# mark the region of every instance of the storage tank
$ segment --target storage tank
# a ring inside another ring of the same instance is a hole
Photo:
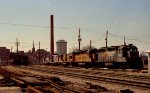
[[[58,40],[56,43],[57,49],[57,53],[60,54],[66,54],[67,52],[67,42],[64,40]]]

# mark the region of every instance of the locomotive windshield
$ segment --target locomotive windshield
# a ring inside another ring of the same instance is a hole
[[[135,46],[127,45],[129,46],[121,46],[119,49],[119,51],[123,50],[124,51],[129,51],[134,52],[138,51],[137,47]]]
[[[136,52],[137,51],[137,47],[133,46],[128,46],[130,47],[126,47],[125,50],[127,51]]]
[[[131,49],[130,47],[130,51],[137,51],[137,48],[136,47],[132,47]]]

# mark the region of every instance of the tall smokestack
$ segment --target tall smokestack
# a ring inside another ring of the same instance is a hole
[[[51,51],[51,55],[55,54],[54,53],[54,26],[53,15],[51,15],[50,17],[50,21],[51,25],[50,23],[51,31],[51,48],[50,46]]]

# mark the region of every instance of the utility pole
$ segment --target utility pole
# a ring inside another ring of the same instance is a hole
[[[125,35],[124,37],[124,46],[126,46]]]
[[[108,35],[108,29],[106,33],[106,39],[105,37],[106,43],[106,47],[107,49],[107,45]]]
[[[39,65],[40,63],[40,41],[39,43]]]
[[[90,50],[92,48],[91,44],[92,42],[90,39]]]
[[[80,50],[81,40],[80,29],[79,27],[79,33],[78,37],[79,47],[79,52]]]
[[[18,38],[16,38],[16,42],[17,50],[17,55],[18,53],[18,46],[21,44],[18,42]]]
[[[12,52],[13,46],[11,46],[11,54]]]

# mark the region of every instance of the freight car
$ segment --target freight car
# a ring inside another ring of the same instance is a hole
[[[143,68],[143,64],[141,58],[140,56],[139,58],[139,52],[137,47],[132,44],[127,45],[114,46],[108,47],[103,47],[99,49],[94,49],[75,52],[69,54],[59,55],[54,57],[54,62],[56,62],[60,64],[75,66],[81,66],[81,65],[85,67],[99,67],[106,68],[104,67],[113,68],[126,68],[135,69],[139,69]]]
[[[28,65],[29,63],[28,58],[29,60],[28,56],[15,53],[14,52],[11,56],[12,61],[13,59],[13,65]]]

